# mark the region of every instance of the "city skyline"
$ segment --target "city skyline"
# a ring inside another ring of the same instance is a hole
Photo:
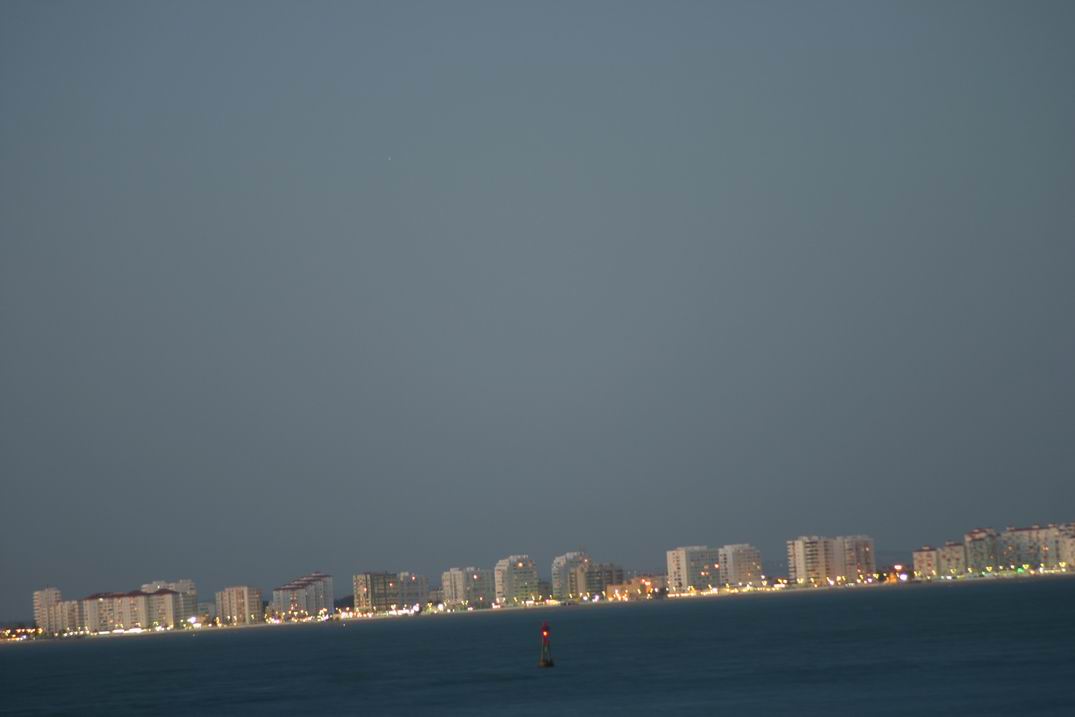
[[[748,543],[727,544],[718,548],[701,545],[683,546],[666,550],[666,573],[594,561],[586,551],[575,550],[554,557],[546,574],[527,554],[513,554],[498,560],[492,568],[446,568],[438,586],[425,575],[411,571],[355,573],[351,601],[356,612],[403,610],[425,605],[435,588],[437,600],[450,608],[518,604],[539,596],[565,601],[606,594],[606,589],[648,578],[658,579],[672,594],[706,592],[719,587],[736,588],[771,585],[778,581],[805,587],[821,587],[869,581],[893,567],[879,561],[873,537],[862,534],[836,537],[802,536],[786,540],[787,571],[765,575],[761,552]],[[960,541],[947,541],[939,548],[924,544],[898,565],[917,579],[949,578],[1026,569],[1072,570],[1075,565],[1075,522],[969,529]],[[154,580],[131,592],[105,592],[62,601],[61,591],[52,584],[34,590],[32,603],[35,622],[47,632],[53,627],[97,622],[100,600],[117,601],[107,614],[134,614],[133,599],[141,601],[141,613],[170,614],[169,627],[175,627],[200,606],[194,581],[184,579],[177,581]],[[317,570],[273,589],[266,603],[276,615],[332,613],[341,596],[334,594],[334,576]],[[261,603],[259,587],[234,585],[216,593],[215,607],[224,624],[251,623],[251,605]],[[76,604],[94,601],[93,618],[87,617],[89,610]],[[236,619],[237,604],[245,606],[248,614]],[[159,603],[170,599],[167,609]]]

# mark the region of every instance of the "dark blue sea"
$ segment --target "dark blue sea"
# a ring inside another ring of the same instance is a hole
[[[11,645],[0,647],[3,714],[214,715],[324,714],[365,715],[646,715],[669,714],[1075,715],[1075,578],[991,581],[971,584],[892,587],[480,613]],[[551,625],[555,668],[538,669],[539,629],[543,619]]]

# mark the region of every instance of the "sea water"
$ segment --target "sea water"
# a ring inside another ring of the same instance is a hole
[[[688,714],[1075,715],[1075,578],[1039,578],[938,585],[908,585],[654,601],[642,603],[515,610],[120,637],[49,641],[0,646],[1,714],[218,715],[322,714],[363,715],[443,715]],[[555,668],[539,669],[540,626],[549,621]]]

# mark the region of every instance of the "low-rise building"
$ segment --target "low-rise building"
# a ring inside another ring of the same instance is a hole
[[[667,590],[665,575],[644,575],[634,577],[622,583],[607,586],[606,593],[607,599],[629,601],[650,599],[662,597]]]

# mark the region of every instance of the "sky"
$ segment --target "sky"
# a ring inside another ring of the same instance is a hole
[[[417,570],[436,582],[448,566],[489,566],[507,554],[530,553],[545,574],[552,556],[576,548],[634,569],[663,570],[665,550],[678,545],[753,542],[770,563],[784,560],[784,540],[802,534],[871,534],[882,552],[958,538],[969,528],[1075,520],[1075,43],[1075,4],[1068,2],[368,2],[5,2],[0,11],[0,619],[29,618],[32,590],[54,584],[68,597],[133,588],[151,579],[193,577],[205,598],[228,584],[273,587],[315,569],[334,573],[339,597],[359,570]]]

